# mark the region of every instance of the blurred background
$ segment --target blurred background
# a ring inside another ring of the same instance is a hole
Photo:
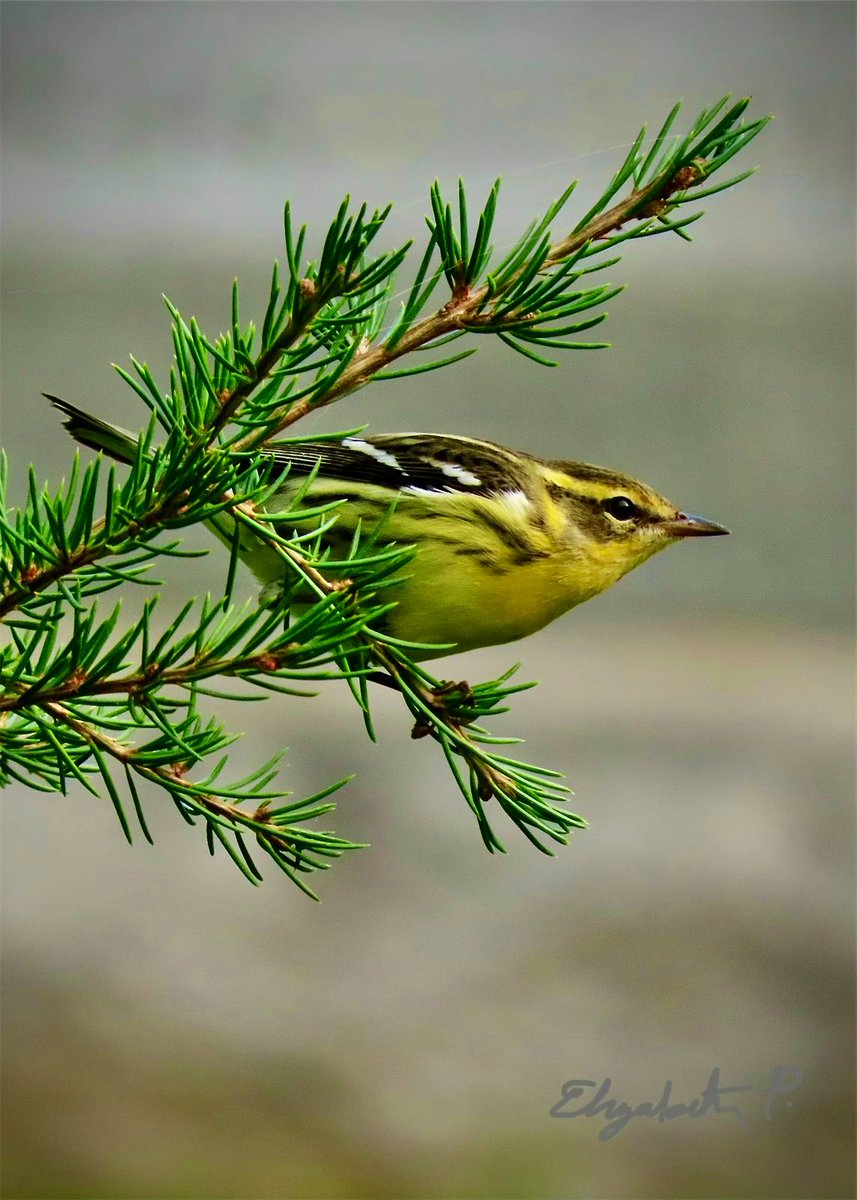
[[[28,462],[53,483],[68,471],[73,449],[39,393],[49,390],[134,428],[144,414],[109,365],[134,353],[164,379],[171,354],[162,291],[211,334],[226,326],[232,276],[244,284],[244,315],[261,312],[286,197],[319,239],[345,191],[376,206],[395,201],[384,245],[423,235],[429,183],[465,177],[475,201],[503,176],[496,244],[505,245],[575,177],[572,224],[615,168],[644,119],[656,128],[679,96],[688,121],[727,90],[778,118],[736,162],[762,168],[749,182],[711,200],[691,246],[667,237],[631,245],[609,279],[631,285],[611,306],[608,351],[568,356],[551,372],[497,345],[440,374],[378,384],[305,423],[308,432],[367,423],[372,430],[432,429],[481,435],[537,452],[604,463],[645,479],[684,506],[730,526],[732,538],[680,546],[529,641],[439,664],[453,678],[487,679],[520,657],[523,677],[541,680],[495,728],[527,738],[524,755],[565,771],[591,828],[550,860],[498,822],[509,855],[490,858],[434,744],[409,740],[409,720],[392,694],[375,698],[380,745],[370,746],[346,689],[332,684],[317,698],[222,709],[247,735],[235,755],[240,769],[289,744],[286,785],[303,794],[356,770],[331,822],[339,833],[373,843],[318,878],[319,906],[274,874],[255,890],[158,796],[147,805],[156,846],[126,846],[108,801],[9,790],[2,800],[4,1195],[8,1197],[497,1198],[838,1197],[854,1195],[853,326],[854,6],[840,3],[38,4],[3,4],[3,438],[20,498]],[[725,1086],[745,1084],[746,1129],[729,1113],[660,1124],[639,1120],[605,1143],[600,1119],[550,1119],[564,1079],[612,1080],[616,1099],[656,1102],[669,1078],[677,1101],[697,1097],[716,1066]],[[167,604],[221,583],[222,565],[214,555],[168,577]],[[800,1069],[804,1082],[765,1119],[764,1090],[777,1064]]]

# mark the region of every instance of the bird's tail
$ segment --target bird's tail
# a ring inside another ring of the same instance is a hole
[[[108,424],[90,415],[67,402],[54,396],[45,394],[46,398],[65,415],[64,426],[75,440],[83,445],[100,452],[118,461],[129,464],[136,458],[137,440],[133,435],[126,431]]]

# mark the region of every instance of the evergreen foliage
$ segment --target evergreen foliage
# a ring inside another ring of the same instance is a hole
[[[205,698],[305,695],[316,681],[346,680],[373,735],[369,698],[373,681],[398,689],[419,735],[436,740],[491,852],[505,850],[488,814],[500,810],[545,853],[586,822],[567,809],[558,773],[510,757],[483,725],[521,688],[510,676],[472,686],[439,681],[414,660],[415,647],[386,636],[378,620],[395,601],[395,575],[411,552],[356,534],[346,558],[331,562],[322,535],[336,519],[335,505],[319,511],[322,526],[310,535],[283,536],[290,515],[265,508],[276,488],[269,463],[245,455],[277,438],[307,415],[372,382],[441,369],[476,352],[474,344],[447,354],[447,344],[489,333],[537,364],[556,366],[550,352],[603,347],[579,337],[605,320],[604,304],[622,289],[588,279],[620,261],[613,251],[624,243],[667,232],[684,238],[703,212],[690,206],[747,178],[751,170],[719,182],[720,169],[758,134],[769,118],[745,121],[746,99],[730,105],[727,97],[700,115],[686,134],[673,135],[678,104],[652,140],[643,128],[596,203],[571,228],[562,215],[574,184],[501,256],[490,244],[500,181],[473,221],[463,184],[452,202],[432,186],[428,241],[403,301],[396,306],[395,278],[413,246],[378,252],[374,248],[390,209],[370,214],[345,200],[330,226],[318,261],[304,261],[305,226],[297,230],[285,205],[285,266],[274,265],[267,307],[258,326],[242,320],[237,282],[233,285],[230,329],[213,340],[169,303],[175,359],[165,388],[133,357],[130,370],[116,369],[149,411],[148,422],[129,467],[75,458],[69,480],[56,489],[42,488],[31,471],[27,502],[0,518],[0,620],[0,780],[65,794],[71,781],[110,799],[128,841],[137,829],[150,841],[138,785],[152,784],[167,794],[188,824],[203,826],[211,853],[221,847],[252,883],[261,880],[253,843],[311,897],[307,877],[358,845],[316,827],[343,779],[302,800],[291,799],[277,786],[277,759],[234,781],[228,775],[228,748],[235,737],[205,713]],[[289,581],[273,606],[236,603],[237,533],[225,562],[221,596],[188,601],[178,613],[165,613],[155,594],[129,624],[103,597],[129,584],[153,587],[150,571],[161,558],[186,555],[181,530],[224,514],[277,549]],[[290,612],[309,590],[315,603]]]

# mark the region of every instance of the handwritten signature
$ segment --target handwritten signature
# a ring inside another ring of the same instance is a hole
[[[624,1130],[631,1120],[639,1118],[656,1119],[661,1123],[684,1117],[698,1118],[710,1114],[733,1114],[743,1128],[750,1128],[745,1113],[737,1104],[721,1104],[722,1097],[740,1092],[751,1092],[755,1090],[751,1084],[725,1086],[720,1083],[720,1068],[714,1068],[701,1095],[687,1103],[671,1103],[673,1082],[667,1079],[660,1097],[655,1103],[643,1102],[634,1106],[608,1096],[613,1082],[608,1076],[600,1083],[586,1079],[568,1079],[562,1086],[560,1099],[550,1109],[550,1117],[565,1118],[602,1116],[605,1123],[598,1135],[599,1140],[606,1142]],[[772,1121],[776,1099],[795,1091],[803,1081],[803,1073],[796,1067],[780,1065],[773,1068],[769,1086],[761,1091],[765,1096],[763,1112],[767,1121]],[[571,1104],[589,1093],[590,1089],[597,1089],[582,1106],[570,1108]],[[793,1102],[787,1099],[786,1104],[790,1108]]]

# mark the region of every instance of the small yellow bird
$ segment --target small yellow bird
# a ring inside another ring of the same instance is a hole
[[[343,501],[331,539],[337,545],[359,525],[365,534],[384,520],[380,543],[413,544],[418,552],[402,571],[399,584],[391,594],[397,605],[385,618],[385,627],[395,638],[437,646],[434,655],[512,641],[533,633],[577,605],[599,594],[658,551],[684,538],[727,534],[725,527],[685,513],[646,485],[617,472],[588,464],[540,458],[486,441],[451,435],[408,433],[272,446],[253,452],[284,468],[282,486],[268,503],[272,512],[285,511],[301,489],[304,507]],[[133,436],[88,415],[64,401],[49,397],[66,415],[65,426],[79,442],[124,462],[132,461],[137,446]],[[241,556],[268,592],[283,581],[284,563],[270,547],[242,532]]]

